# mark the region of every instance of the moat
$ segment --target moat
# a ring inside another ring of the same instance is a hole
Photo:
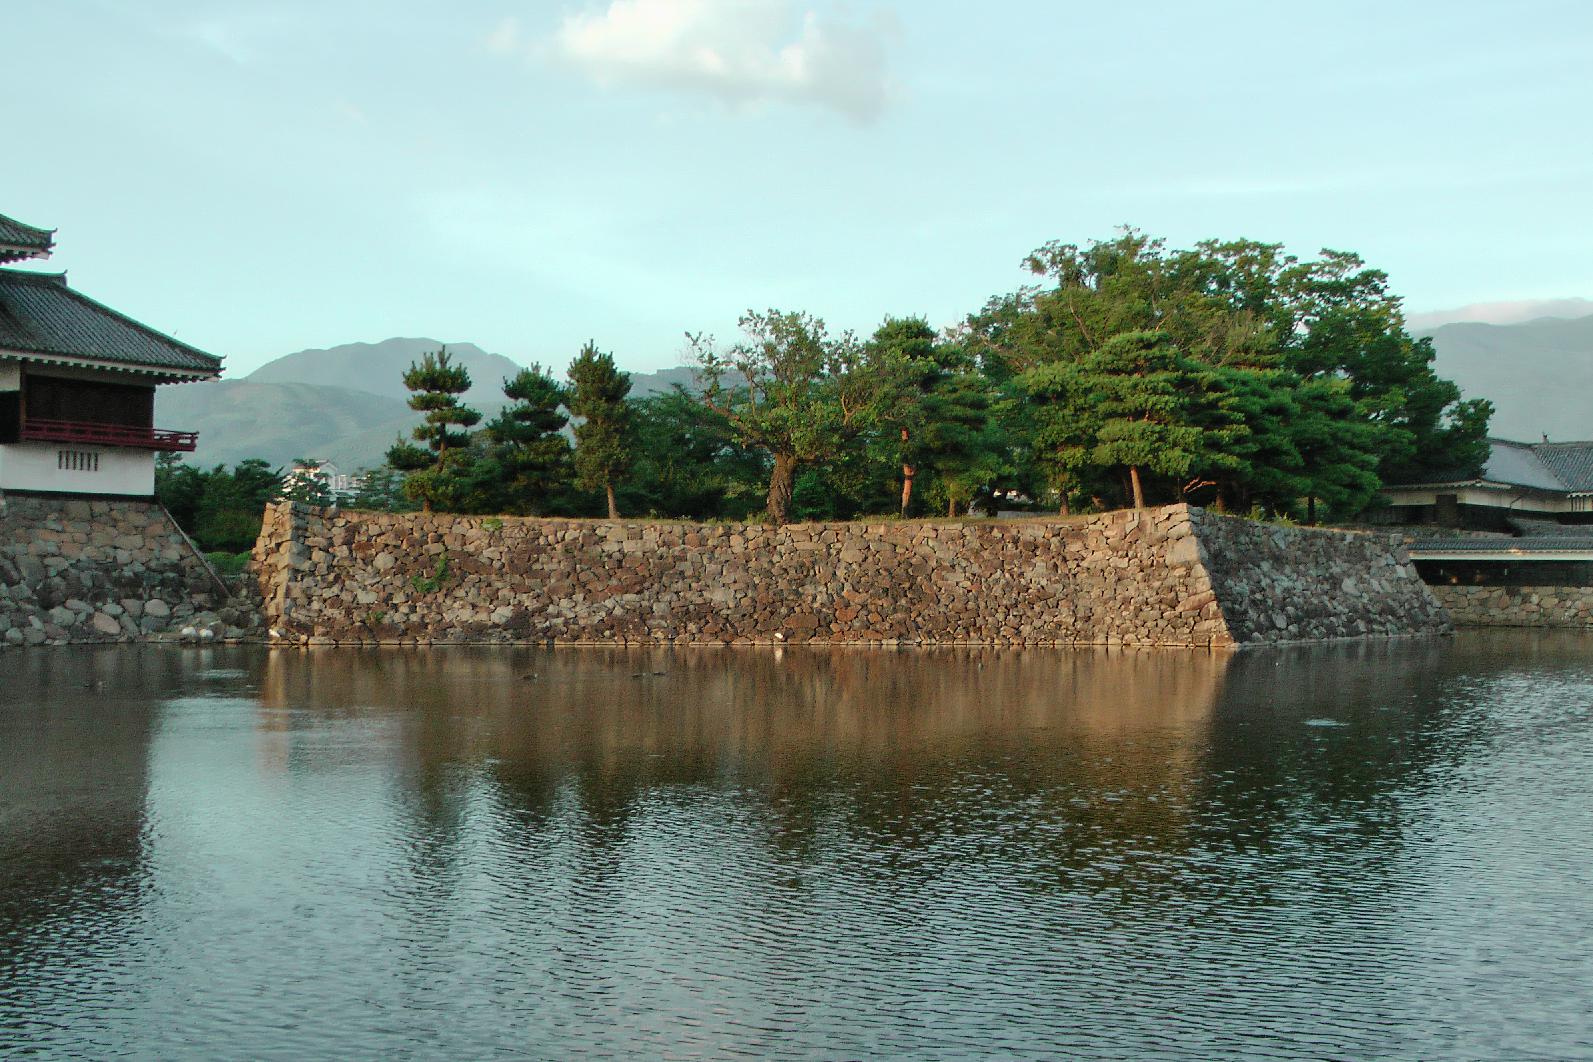
[[[1593,636],[1466,631],[1458,637],[1216,654],[1184,651],[335,649],[82,647],[11,652],[0,689],[0,1055],[289,1058],[700,1057],[1593,1058]]]

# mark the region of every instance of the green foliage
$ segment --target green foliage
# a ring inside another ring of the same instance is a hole
[[[428,595],[436,592],[447,583],[450,577],[449,563],[447,552],[439,554],[431,576],[424,576],[417,574],[411,576],[411,585],[415,592],[419,594]]]
[[[261,528],[265,507],[280,496],[282,474],[256,458],[242,461],[230,471],[219,465],[207,471],[184,464],[177,455],[161,454],[156,463],[156,496],[203,552],[245,553],[252,549]]]
[[[1207,240],[1188,250],[1173,250],[1135,230],[1126,230],[1113,239],[1084,246],[1054,243],[1035,251],[1026,264],[1047,283],[992,300],[969,320],[964,339],[992,380],[1014,379],[1037,407],[1029,418],[1035,459],[1063,490],[1130,495],[1135,478],[1159,498],[1186,497],[1243,511],[1255,503],[1272,512],[1314,510],[1320,501],[1336,514],[1347,516],[1372,497],[1381,481],[1477,470],[1486,456],[1487,402],[1461,400],[1457,388],[1433,374],[1431,345],[1408,335],[1399,300],[1388,291],[1387,277],[1352,254],[1325,250],[1317,260],[1301,261],[1269,243]],[[1102,377],[1102,353],[1131,334],[1155,334],[1175,358]],[[1128,468],[1130,486],[1114,488],[1100,476]]]
[[[626,400],[631,388],[630,375],[617,369],[611,354],[599,352],[590,340],[569,367],[568,374],[571,384],[567,400],[569,411],[583,420],[573,429],[576,440],[574,462],[577,484],[587,489],[604,491],[610,520],[619,516],[615,487],[635,459],[631,410]]]
[[[451,512],[562,515],[632,512],[699,519],[835,519],[936,510],[954,515],[994,492],[1070,510],[1180,500],[1282,520],[1354,517],[1388,479],[1475,472],[1487,455],[1488,403],[1468,400],[1433,372],[1431,345],[1410,336],[1386,276],[1351,254],[1331,250],[1305,261],[1270,243],[1208,240],[1183,250],[1131,229],[1106,241],[1043,245],[1025,261],[1036,282],[994,300],[946,335],[919,317],[887,317],[865,344],[801,312],[747,312],[738,344],[721,351],[708,336],[689,336],[702,388],[633,399],[628,375],[589,341],[571,364],[566,388],[537,366],[503,383],[512,404],[473,436],[477,415],[457,404],[470,379],[439,350],[404,374],[427,423],[389,452],[389,467],[368,477],[355,506],[399,509],[399,495]],[[162,489],[197,524],[203,485],[172,474]]]
[[[556,510],[572,479],[571,447],[562,432],[569,420],[560,408],[566,398],[565,390],[539,366],[534,366],[503,382],[504,394],[513,401],[485,428],[485,445],[474,454],[474,465],[465,487],[458,512],[506,512],[524,515],[546,515]]]
[[[632,401],[637,458],[619,493],[621,503],[628,510],[657,516],[675,516],[701,520],[746,518],[763,507],[769,468],[765,453],[742,446],[726,419],[678,386],[668,392]]]
[[[234,578],[243,575],[251,558],[251,551],[235,552],[209,551],[205,555],[212,568],[223,578]]]
[[[424,423],[412,430],[412,437],[420,446],[399,441],[388,451],[387,460],[392,469],[410,473],[403,484],[406,494],[429,512],[434,506],[445,507],[458,489],[456,473],[460,451],[471,442],[468,429],[480,421],[480,413],[461,404],[458,396],[471,389],[471,380],[467,370],[453,363],[444,346],[439,351],[427,354],[403,374],[403,383],[412,394],[408,401],[410,408],[424,414]]]
[[[404,474],[391,467],[384,466],[363,471],[359,477],[360,486],[348,506],[353,509],[383,512],[411,512],[416,506],[404,490]],[[400,442],[399,446],[408,445]]]
[[[831,338],[823,321],[806,313],[748,311],[739,321],[745,337],[726,354],[715,350],[712,337],[690,336],[705,387],[700,400],[729,424],[741,446],[767,451],[772,462],[766,504],[769,521],[778,524],[790,522],[796,474],[801,465],[832,461],[870,425],[890,396],[881,375],[869,370],[861,344],[849,333]]]
[[[314,464],[302,459],[294,462],[293,468],[284,479],[281,497],[286,500],[319,507],[330,506],[334,500],[331,490],[325,480],[313,472]]]
[[[887,391],[878,405],[878,440],[900,471],[899,515],[906,517],[912,509],[915,482],[924,474],[958,487],[943,486],[939,493],[948,499],[950,509],[972,497],[971,478],[998,476],[1007,467],[999,460],[1000,440],[993,435],[991,387],[961,347],[940,342],[934,329],[923,318],[887,318],[873,335],[868,346],[869,363],[875,379]]]

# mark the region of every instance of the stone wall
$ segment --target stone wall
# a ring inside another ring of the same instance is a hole
[[[128,500],[94,500],[11,494],[0,496],[0,647],[137,640],[192,630],[195,637],[241,637],[254,618],[248,607],[228,606],[205,565],[196,556],[163,508],[154,503]]]
[[[270,509],[253,559],[273,636],[312,644],[499,641],[618,644],[845,643],[882,644],[1071,644],[1217,646],[1302,639],[1447,632],[1447,617],[1386,537],[1269,528],[1180,506],[1075,519],[765,525],[576,521],[330,512],[284,502]]]
[[[1197,517],[1206,566],[1217,589],[1232,637],[1240,644],[1434,632],[1448,630],[1450,622],[1443,608],[1421,580],[1397,536],[1336,530],[1286,527],[1204,513]]]
[[[1456,625],[1464,627],[1506,627],[1593,628],[1593,587],[1565,586],[1468,586],[1435,584],[1431,588],[1437,598],[1449,610]]]

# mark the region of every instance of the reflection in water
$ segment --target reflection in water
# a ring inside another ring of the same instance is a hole
[[[1458,640],[1216,655],[1090,651],[540,651],[528,649],[298,652],[228,649],[12,654],[0,713],[0,1044],[102,1054],[511,1056],[725,1054],[1207,1057],[1226,1054],[1469,1057],[1593,1052],[1589,968],[1593,646],[1573,637],[1496,635]]]

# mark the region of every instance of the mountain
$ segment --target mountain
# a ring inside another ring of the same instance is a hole
[[[199,449],[191,460],[204,467],[258,457],[280,467],[300,458],[328,459],[347,471],[379,465],[392,442],[421,421],[409,407],[400,375],[413,361],[443,345],[429,338],[395,338],[376,343],[357,343],[298,352],[275,359],[241,379],[160,388],[157,393],[157,424],[200,433]],[[489,420],[506,404],[500,382],[521,370],[516,362],[468,343],[450,343],[447,348],[470,373],[473,385],[464,400]],[[638,398],[694,383],[693,369],[682,367],[651,373],[632,373],[632,396]]]
[[[1410,313],[1406,316],[1408,325],[1413,331],[1430,332],[1443,325],[1454,323],[1482,323],[1500,325],[1518,324],[1543,318],[1576,318],[1593,314],[1593,300],[1579,297],[1570,298],[1523,300],[1487,303],[1477,303],[1450,309]]]
[[[445,345],[430,338],[394,338],[375,343],[353,343],[329,348],[304,350],[280,357],[254,371],[245,379],[257,383],[310,383],[365,391],[403,401],[409,396],[402,382],[402,373],[425,354],[436,351]],[[491,354],[470,343],[449,343],[446,347],[454,362],[469,371],[473,385],[465,397],[467,404],[502,400],[501,381],[518,373],[521,366],[503,355]]]
[[[191,460],[205,467],[219,463],[231,465],[245,458],[258,457],[278,466],[301,457],[323,457],[343,439],[389,424],[388,443],[399,428],[415,420],[403,401],[349,388],[299,383],[262,383],[247,379],[185,384],[158,389],[156,423],[200,432],[199,449]]]
[[[1452,323],[1424,332],[1434,341],[1437,374],[1458,383],[1467,397],[1489,398],[1496,406],[1490,434],[1507,439],[1538,441],[1544,434],[1557,441],[1593,439],[1593,407],[1586,397],[1593,392],[1593,316],[1573,318],[1545,317],[1514,324]]]

